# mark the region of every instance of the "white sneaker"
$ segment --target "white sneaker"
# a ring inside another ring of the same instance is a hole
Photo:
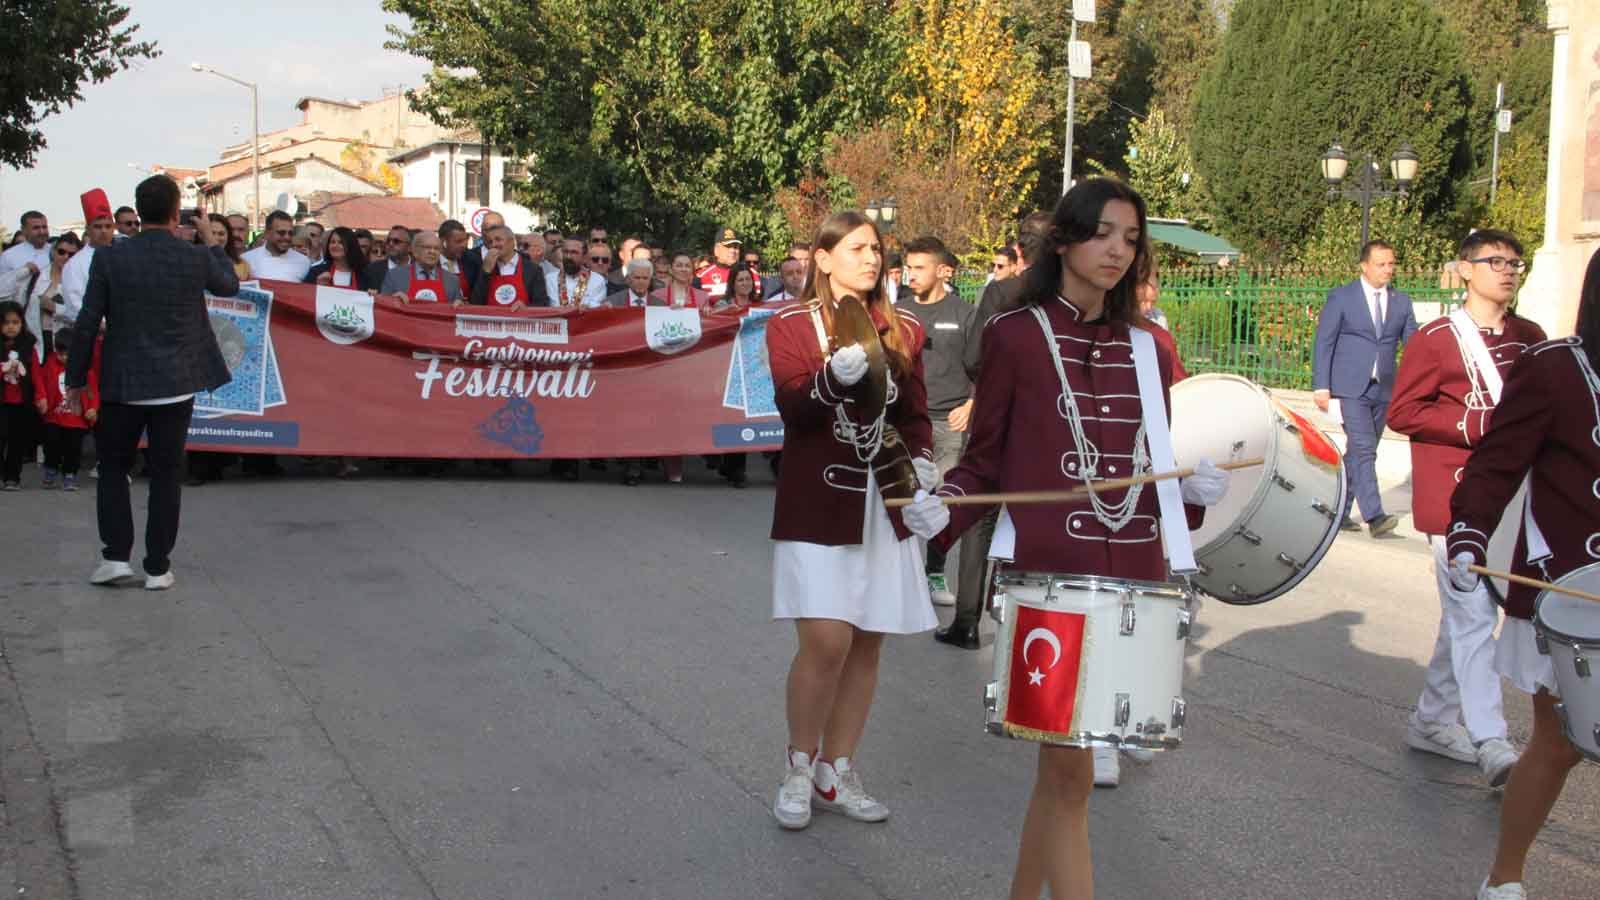
[[[1444,725],[1421,722],[1414,713],[1409,721],[1406,738],[1407,744],[1412,748],[1473,765],[1478,762],[1477,748],[1473,745],[1464,728],[1458,724]]]
[[[1125,747],[1120,751],[1133,761],[1143,764],[1147,764],[1153,761],[1155,757],[1155,751],[1146,748],[1134,747]]]
[[[160,575],[147,575],[144,586],[146,590],[153,591],[166,590],[172,587],[175,582],[175,577],[170,567],[167,572]]]
[[[1477,894],[1477,900],[1525,900],[1527,895],[1521,883],[1507,883],[1492,887],[1488,886],[1486,879]]]
[[[867,794],[862,786],[859,774],[851,767],[849,759],[842,757],[831,762],[819,761],[816,768],[813,803],[822,810],[837,813],[858,821],[867,822],[881,822],[887,819],[890,813],[887,807]]]
[[[1477,763],[1491,788],[1500,788],[1506,783],[1519,755],[1509,742],[1501,738],[1491,738],[1477,747]]]
[[[1120,781],[1120,767],[1117,748],[1098,746],[1092,747],[1094,786],[1112,788],[1117,787]]]
[[[128,562],[105,560],[99,565],[90,577],[91,585],[114,586],[123,581],[134,578],[135,574]]]
[[[948,590],[942,591],[934,591],[929,594],[933,605],[937,607],[954,607],[956,604],[956,596]]]
[[[788,754],[788,765],[786,774],[780,786],[773,808],[775,817],[783,828],[791,830],[803,829],[809,825],[812,816],[811,801],[814,764],[806,754],[790,750]]]

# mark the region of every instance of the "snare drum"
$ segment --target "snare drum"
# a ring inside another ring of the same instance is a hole
[[[1551,657],[1561,702],[1555,707],[1566,734],[1577,749],[1591,760],[1600,762],[1600,682],[1595,681],[1600,675],[1600,603],[1545,590],[1538,597],[1534,625],[1540,650]],[[1600,562],[1574,570],[1554,584],[1600,594]]]
[[[1000,736],[1075,747],[1099,746],[1174,749],[1180,745],[1186,709],[1181,690],[1185,651],[1191,620],[1189,592],[1175,585],[1080,576],[1011,572],[1000,566],[994,577],[991,599],[1001,620],[994,651],[994,680],[986,688],[987,730]]]
[[[1304,579],[1321,560],[1338,534],[1347,491],[1339,450],[1316,427],[1271,396],[1267,390],[1237,375],[1209,374],[1188,378],[1171,387],[1172,433],[1176,463],[1189,468],[1203,458],[1217,463],[1260,457],[1264,465],[1231,472],[1224,499],[1207,509],[1203,526],[1192,533],[1198,570],[1191,583],[1223,602],[1239,605],[1262,603],[1284,594]]]

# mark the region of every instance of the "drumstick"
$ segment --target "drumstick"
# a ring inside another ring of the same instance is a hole
[[[1559,593],[1578,598],[1600,603],[1600,595],[1532,578],[1499,571],[1474,564],[1468,564],[1468,570],[1483,576],[1501,579],[1545,591]]]
[[[1004,503],[1017,504],[1059,502],[1075,499],[1089,493],[1123,488],[1193,475],[1193,467],[1171,471],[1117,479],[1101,480],[1070,489],[992,493],[960,496],[935,496],[945,505],[999,504]],[[1264,461],[1261,457],[1218,464],[1217,468],[1224,470],[1235,470],[1261,465]],[[909,506],[914,500],[903,498],[885,500],[886,507],[895,508]]]

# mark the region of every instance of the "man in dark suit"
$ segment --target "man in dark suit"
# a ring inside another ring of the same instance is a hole
[[[410,261],[410,252],[413,235],[408,227],[396,224],[390,228],[384,244],[385,257],[370,264],[366,274],[366,283],[374,289],[383,284],[390,270],[408,265]]]
[[[663,306],[668,305],[663,297],[652,299],[651,294],[654,275],[653,265],[647,259],[637,258],[626,264],[623,289],[610,294],[606,299],[606,306],[622,308],[642,308],[648,306]]]
[[[105,322],[99,383],[102,403],[95,434],[101,472],[97,490],[97,512],[103,562],[90,579],[96,585],[114,585],[135,577],[129,562],[133,543],[133,524],[128,477],[141,435],[147,436],[146,470],[150,479],[144,567],[146,590],[165,590],[174,584],[169,557],[177,538],[181,489],[179,473],[196,392],[214,389],[230,381],[230,374],[210,324],[204,292],[227,296],[238,294],[239,281],[217,235],[210,229],[200,229],[206,248],[178,239],[180,192],[175,180],[158,174],[138,184],[134,198],[143,229],[136,237],[100,249],[95,255],[67,366],[67,403],[76,409],[94,357],[96,337]]]
[[[1398,518],[1384,512],[1376,474],[1376,451],[1384,430],[1396,373],[1397,350],[1418,330],[1410,296],[1391,288],[1396,256],[1392,247],[1379,239],[1364,244],[1360,257],[1361,277],[1330,291],[1320,315],[1316,334],[1313,379],[1314,400],[1319,408],[1326,412],[1337,399],[1347,441],[1345,460],[1348,485],[1373,538],[1394,531]],[[1360,526],[1348,516],[1349,500],[1344,527],[1356,531]]]

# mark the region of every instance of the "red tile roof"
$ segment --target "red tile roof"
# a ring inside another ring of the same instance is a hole
[[[373,230],[386,229],[395,224],[402,224],[415,229],[437,229],[445,218],[441,211],[429,200],[421,198],[324,192],[318,191],[306,197],[307,216],[330,228],[340,226]]]

